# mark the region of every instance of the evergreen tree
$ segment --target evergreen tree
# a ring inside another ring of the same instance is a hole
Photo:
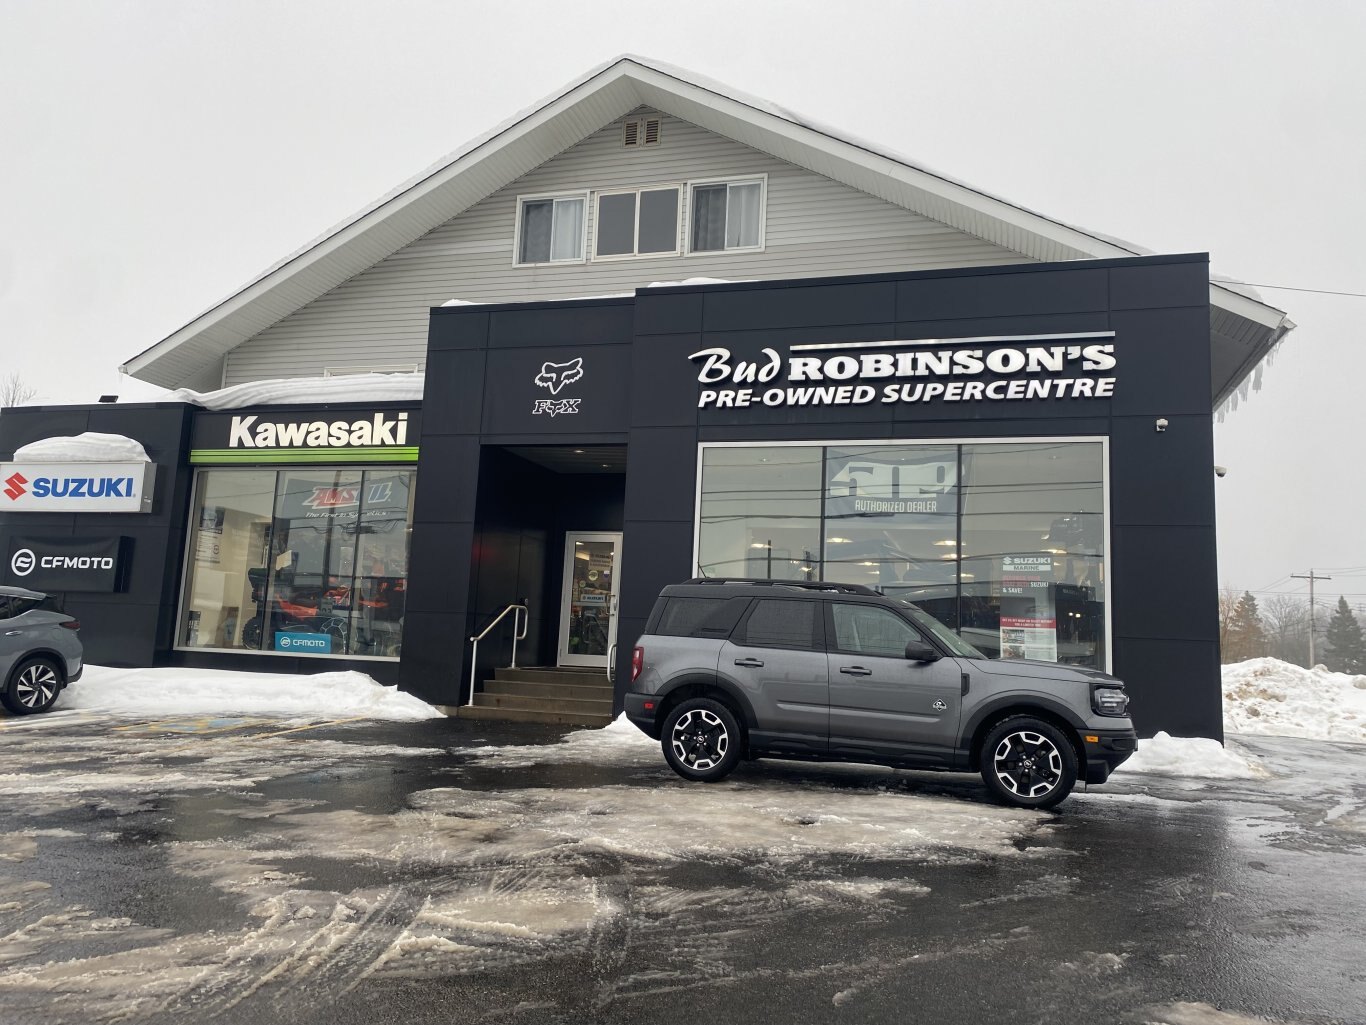
[[[1227,632],[1227,650],[1224,656],[1225,662],[1235,662],[1263,656],[1267,648],[1267,640],[1255,597],[1249,592],[1244,592],[1233,609]]]
[[[1330,649],[1324,660],[1328,668],[1335,671],[1356,674],[1366,673],[1366,643],[1360,626],[1344,598],[1340,596],[1335,610],[1329,621],[1326,632],[1326,639]]]

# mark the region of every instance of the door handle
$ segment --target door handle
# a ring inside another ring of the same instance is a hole
[[[873,670],[858,666],[841,667],[840,672],[847,675],[864,676],[872,675]]]
[[[14,636],[19,634],[23,631],[16,629],[14,630],[9,630],[5,632],[4,636]]]
[[[734,663],[737,666],[752,668],[763,667],[764,663],[761,659],[748,658],[736,659]]]

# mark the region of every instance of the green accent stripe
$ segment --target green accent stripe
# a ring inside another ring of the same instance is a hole
[[[318,448],[220,449],[191,450],[189,460],[191,464],[330,463],[412,463],[418,460],[418,446],[394,446],[390,447]]]

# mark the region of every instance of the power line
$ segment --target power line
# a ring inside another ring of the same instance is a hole
[[[1215,279],[1212,283],[1218,285],[1225,285],[1229,284],[1277,290],[1284,290],[1309,293],[1353,297],[1366,298],[1366,293],[1275,285],[1260,283],[1255,283],[1225,279]]]

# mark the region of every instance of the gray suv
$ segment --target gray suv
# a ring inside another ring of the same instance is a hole
[[[1097,670],[1036,661],[990,660],[912,603],[861,586],[819,582],[697,579],[664,588],[632,655],[632,687],[624,698],[627,718],[661,744],[666,761],[683,778],[704,782],[723,779],[742,758],[766,757],[870,763],[945,771],[980,772],[990,792],[1008,804],[1034,808],[1054,807],[1068,795],[1078,779],[1099,784],[1137,748],[1123,682]]]
[[[54,598],[43,593],[16,587],[0,586],[0,701],[9,712],[16,715],[44,712],[51,707],[64,687],[79,678],[83,670],[83,647],[78,634],[80,624],[76,619],[61,612]]]

